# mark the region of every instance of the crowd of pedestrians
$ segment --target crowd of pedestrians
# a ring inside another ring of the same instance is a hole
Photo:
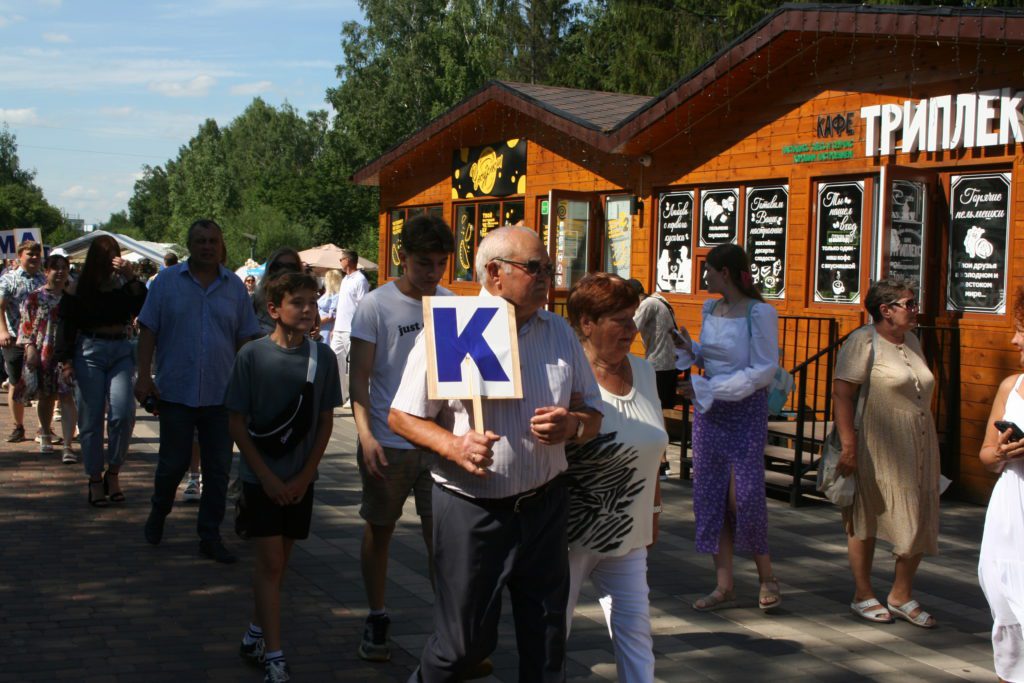
[[[734,552],[752,555],[760,580],[757,605],[769,613],[784,600],[771,562],[763,459],[769,417],[767,394],[779,365],[778,316],[754,286],[746,253],[736,245],[718,246],[707,254],[707,292],[698,341],[677,325],[669,302],[616,275],[595,272],[579,280],[568,293],[567,320],[546,310],[554,268],[543,242],[529,227],[494,229],[479,243],[474,263],[481,297],[500,297],[512,305],[519,357],[522,399],[482,402],[478,413],[468,402],[430,398],[422,298],[453,295],[440,284],[455,246],[451,229],[441,218],[421,215],[401,229],[401,276],[371,291],[355,252],[346,249],[321,288],[293,248],[277,249],[259,281],[228,271],[222,229],[213,220],[198,220],[187,229],[188,260],[169,259],[147,283],[110,236],[94,239],[78,276],[69,283],[69,258],[28,241],[18,246],[18,264],[0,276],[0,336],[14,428],[7,441],[25,440],[24,407],[36,403],[41,453],[62,445],[62,462],[75,463],[74,439],[79,439],[89,505],[98,509],[126,501],[118,476],[126,464],[137,402],[159,418],[160,445],[144,539],[159,546],[183,478],[198,500],[198,553],[219,563],[238,561],[220,534],[227,503],[233,444],[240,452],[236,533],[254,545],[253,606],[238,651],[272,683],[290,680],[281,627],[282,591],[294,543],[309,536],[317,470],[331,436],[335,409],[350,401],[357,432],[363,530],[360,560],[368,609],[357,655],[373,663],[391,658],[386,591],[390,540],[410,494],[420,521],[434,595],[434,627],[410,681],[465,681],[490,673],[504,592],[512,602],[520,681],[562,681],[572,619],[584,582],[593,584],[608,625],[620,681],[652,682],[655,668],[647,579],[648,553],[657,542],[667,442],[663,411],[685,398],[694,405],[693,476],[696,551],[713,556],[715,587],[691,606],[701,612],[735,607]],[[930,629],[937,621],[913,598],[913,579],[923,557],[937,552],[939,489],[938,444],[930,407],[934,381],[915,335],[917,300],[908,283],[884,279],[873,284],[864,301],[873,322],[850,335],[841,348],[832,389],[842,450],[838,471],[857,480],[854,503],[841,512],[853,582],[851,612],[871,623],[899,620]],[[981,454],[982,462],[1001,474],[986,522],[979,576],[996,620],[992,636],[997,671],[1004,680],[1024,680],[1024,564],[1018,551],[1024,539],[1024,389],[1018,374],[999,387]],[[892,546],[895,579],[883,603],[870,582],[878,538]],[[1013,343],[1024,354],[1024,287],[1018,292]],[[53,435],[53,412],[60,405],[62,436]],[[630,353],[639,333],[647,358]]]

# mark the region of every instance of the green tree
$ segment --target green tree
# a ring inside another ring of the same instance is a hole
[[[171,226],[164,236],[167,240],[184,244],[188,225],[200,216],[216,219],[227,215],[230,210],[237,208],[237,197],[232,191],[230,172],[226,163],[221,130],[213,119],[208,119],[201,125],[197,134],[192,138],[187,146],[181,148],[177,159],[173,165],[168,164],[168,178],[171,212]]]
[[[137,228],[144,239],[152,241],[161,241],[170,231],[172,219],[168,175],[163,167],[144,165],[142,177],[135,182],[133,195],[128,202],[129,217],[132,224]]]
[[[59,210],[51,205],[46,199],[41,189],[34,184],[35,172],[21,168],[17,152],[17,142],[16,137],[5,124],[0,129],[0,227],[6,228],[27,227],[39,227],[43,232],[44,240],[54,230],[63,224],[64,220]]]

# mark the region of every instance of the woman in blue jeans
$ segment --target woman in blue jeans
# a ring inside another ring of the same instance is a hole
[[[90,246],[84,266],[72,293],[65,296],[61,308],[63,326],[57,352],[58,360],[72,359],[73,363],[65,365],[66,379],[75,379],[81,449],[85,471],[89,478],[88,503],[96,508],[126,500],[117,477],[126,456],[134,425],[133,379],[136,366],[130,335],[130,324],[141,309],[147,293],[145,285],[137,277],[134,265],[121,257],[118,243],[110,236],[99,236]],[[106,410],[107,445],[104,453],[104,414]]]

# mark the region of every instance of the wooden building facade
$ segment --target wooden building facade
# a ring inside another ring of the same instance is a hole
[[[1019,368],[1019,355],[1011,348],[1013,294],[1024,278],[1024,156],[1024,13],[1019,11],[799,5],[776,12],[692,74],[654,98],[494,81],[353,175],[356,182],[380,185],[381,279],[397,276],[397,236],[404,221],[420,212],[436,212],[452,225],[458,247],[446,285],[458,293],[476,294],[472,262],[476,243],[491,227],[520,221],[542,232],[557,270],[551,302],[557,309],[571,284],[587,272],[604,270],[639,279],[649,291],[661,291],[673,305],[678,321],[695,333],[699,330],[704,257],[714,245],[734,241],[749,250],[759,286],[784,319],[831,321],[786,342],[785,365],[794,367],[867,320],[862,301],[872,280],[895,275],[920,283],[922,332],[931,335],[940,390],[951,403],[935,408],[949,440],[942,470],[954,480],[959,498],[986,501],[993,481],[976,457],[998,382]],[[809,394],[826,395],[830,371],[810,378]]]

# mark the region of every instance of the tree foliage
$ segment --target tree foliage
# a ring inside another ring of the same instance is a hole
[[[325,93],[332,110],[301,114],[289,105],[273,107],[257,97],[240,116],[221,128],[213,119],[203,123],[177,156],[162,166],[145,167],[128,206],[128,219],[141,236],[156,241],[182,241],[187,225],[199,217],[214,217],[225,229],[232,266],[249,256],[250,242],[242,233],[257,235],[257,259],[285,243],[300,248],[329,240],[377,260],[377,190],[355,186],[348,180],[352,173],[494,79],[649,95],[658,94],[694,70],[782,4],[779,0],[359,0],[364,22],[348,22],[341,26],[337,84]],[[944,4],[968,7],[1020,7],[1024,0],[944,0]],[[9,154],[0,143],[0,194],[10,166]],[[926,0],[876,0],[876,4],[940,4]]]
[[[17,152],[17,139],[5,123],[0,130],[0,228],[6,229],[24,227],[40,227],[45,237],[64,223],[62,213],[47,202],[41,189],[34,184],[35,172],[21,168]]]

